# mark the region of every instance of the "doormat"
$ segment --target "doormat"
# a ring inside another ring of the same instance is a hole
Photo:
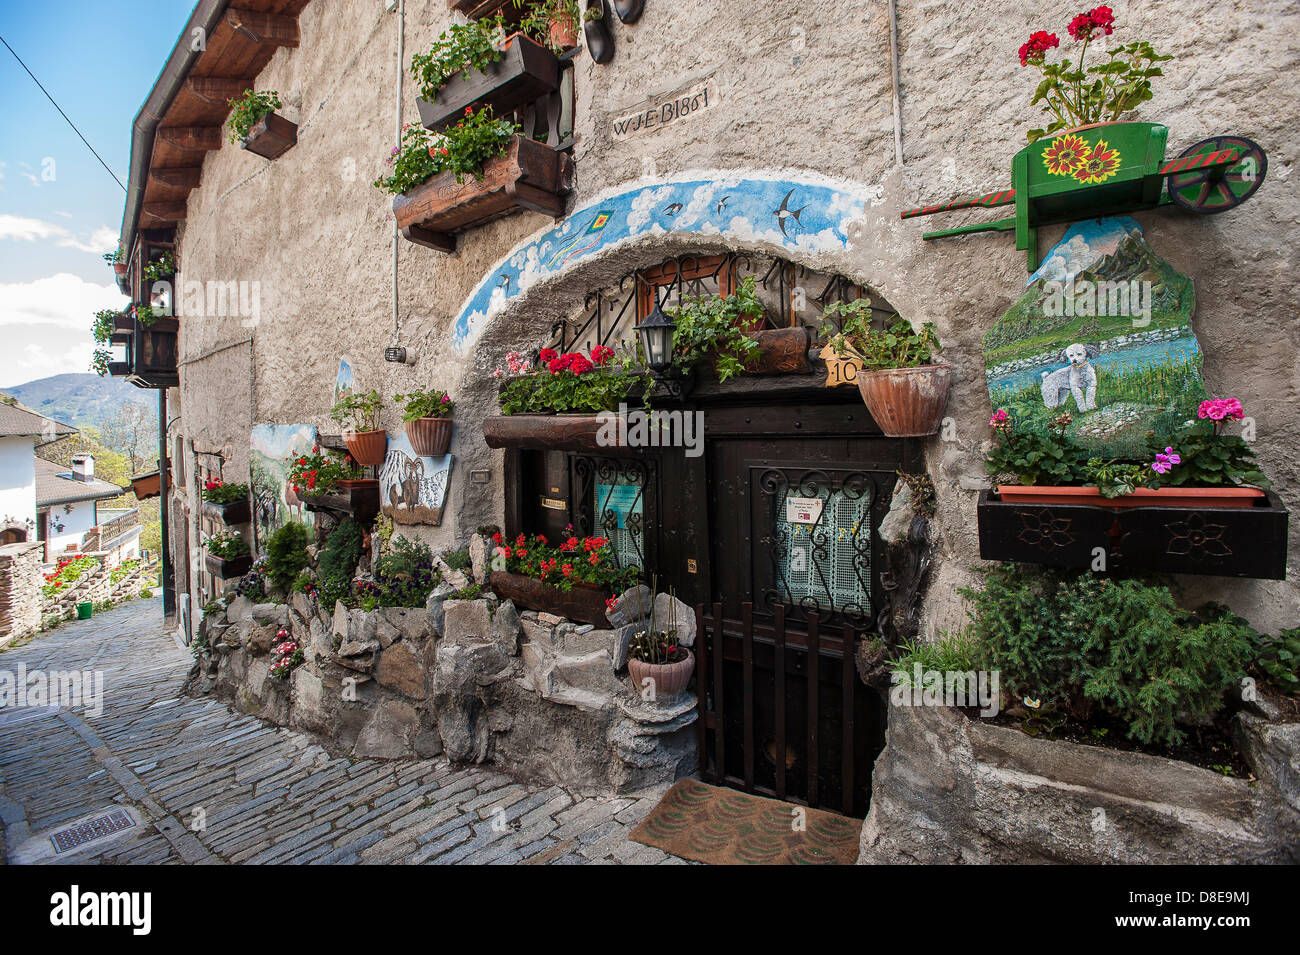
[[[690,778],[677,781],[629,838],[680,857],[711,864],[732,865],[852,865],[857,858],[862,821],[711,785]],[[802,829],[795,829],[795,810],[802,812]]]

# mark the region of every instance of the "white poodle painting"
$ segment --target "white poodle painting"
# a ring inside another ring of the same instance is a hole
[[[1053,371],[1042,371],[1041,392],[1046,408],[1055,408],[1064,405],[1072,395],[1080,412],[1096,410],[1097,371],[1091,361],[1101,353],[1097,343],[1073,343],[1063,350],[1059,359],[1068,363],[1066,367]]]

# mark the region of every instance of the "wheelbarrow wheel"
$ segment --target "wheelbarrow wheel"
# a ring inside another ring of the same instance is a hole
[[[1227,211],[1245,202],[1263,183],[1267,169],[1267,158],[1263,149],[1252,140],[1240,137],[1221,136],[1204,140],[1190,147],[1181,154],[1180,158],[1210,153],[1227,148],[1237,148],[1243,150],[1241,157],[1231,165],[1176,173],[1168,177],[1169,195],[1174,202],[1190,211],[1200,214],[1212,214]]]

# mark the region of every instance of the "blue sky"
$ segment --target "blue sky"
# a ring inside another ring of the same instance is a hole
[[[0,389],[61,372],[87,371],[92,347],[89,330],[94,310],[126,304],[100,254],[116,247],[125,195],[5,47],[0,46],[0,259]],[[194,6],[193,0],[121,0],[108,4],[86,0],[50,0],[38,3],[6,1],[0,4],[0,33],[124,183],[127,177],[132,123]]]

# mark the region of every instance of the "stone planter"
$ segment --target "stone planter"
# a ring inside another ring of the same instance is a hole
[[[503,599],[512,600],[516,606],[548,613],[600,627],[609,626],[605,613],[609,592],[589,585],[575,583],[568,593],[536,579],[513,573],[498,571],[490,574],[490,589]]]
[[[297,124],[291,122],[275,113],[268,113],[251,128],[242,145],[244,149],[273,161],[297,143]]]
[[[228,526],[242,525],[251,521],[251,504],[249,498],[224,504],[204,501],[202,505],[203,515]]]
[[[1129,504],[1118,505],[1084,494],[1062,494],[1096,489],[1050,488],[1060,501],[1009,500],[990,491],[982,491],[976,505],[981,559],[1011,561],[1061,567],[1092,568],[1099,550],[1107,557],[1107,571],[1136,570],[1285,580],[1289,514],[1275,494],[1247,489],[1209,489],[1221,494],[1225,491],[1245,491],[1248,507],[1239,496],[1227,505],[1198,503],[1196,496],[1177,506],[1155,492]]]
[[[1300,808],[1294,774],[1284,768],[1300,757],[1300,735],[1295,724],[1269,724],[1242,713],[1237,716],[1245,756],[1257,778],[1254,783],[1172,759],[1097,746],[1029,737],[1017,729],[967,719],[960,711],[946,707],[890,705],[886,746],[873,771],[871,808],[863,828],[859,863],[1090,864],[1163,864],[1294,863],[1300,860]]]
[[[467,106],[490,106],[496,116],[503,116],[535,101],[559,87],[559,63],[550,50],[517,32],[506,39],[501,60],[489,66],[485,73],[470,67],[456,74],[438,90],[433,101],[416,99],[422,125],[437,132],[462,117]]]
[[[871,371],[861,369],[857,372],[856,381],[865,404],[884,434],[889,437],[920,437],[938,433],[951,386],[951,365],[937,364],[908,368],[886,369]]]
[[[452,418],[420,418],[403,423],[413,451],[418,455],[424,457],[441,457],[447,453],[452,433]]]
[[[358,464],[365,467],[375,467],[383,464],[387,447],[387,432],[381,429],[368,431],[344,433],[343,439],[349,453]]]
[[[396,197],[393,204],[394,216],[402,233],[409,241],[449,254],[456,251],[456,234],[524,209],[540,212],[558,218],[564,214],[566,197],[573,187],[573,160],[569,155],[517,134],[504,153],[489,160],[483,166],[481,179],[465,174],[458,183],[455,173],[444,172]]]
[[[252,566],[253,558],[251,554],[247,554],[231,559],[223,559],[210,554],[205,554],[205,569],[214,576],[226,580],[238,578],[248,573]]]
[[[627,662],[628,672],[638,693],[645,687],[647,679],[652,679],[656,697],[670,697],[684,692],[694,671],[695,659],[690,649],[683,648],[687,655],[685,659],[674,663],[664,664],[652,664],[630,657]]]

